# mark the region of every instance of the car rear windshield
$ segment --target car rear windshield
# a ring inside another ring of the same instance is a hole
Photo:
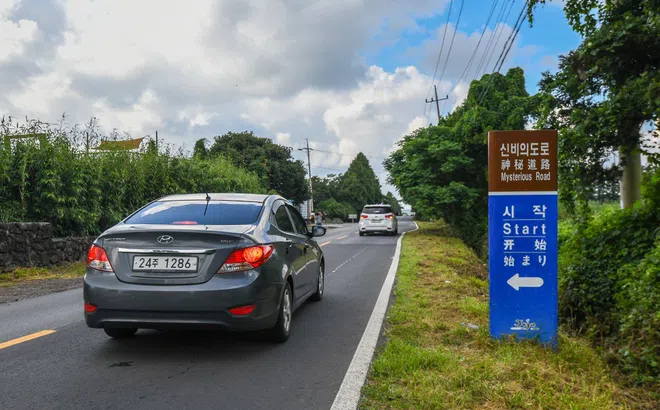
[[[364,207],[362,213],[367,214],[383,214],[392,213],[392,209],[390,207],[384,206],[377,206],[373,207]]]
[[[242,225],[253,224],[257,219],[263,204],[258,203],[210,201],[205,215],[206,201],[159,201],[149,205],[127,219],[124,223],[133,224],[162,224],[185,225]]]

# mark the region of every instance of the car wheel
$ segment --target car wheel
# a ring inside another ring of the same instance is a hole
[[[109,336],[116,339],[127,338],[132,336],[136,333],[138,329],[136,328],[104,328],[105,333]]]
[[[360,236],[364,236],[364,232],[361,232],[360,230],[359,235]]]
[[[322,300],[323,296],[324,288],[324,268],[323,264],[319,264],[319,270],[317,280],[317,287],[316,292],[312,295],[310,299],[313,301],[318,301]]]
[[[290,284],[286,282],[279,311],[278,320],[275,326],[271,329],[270,334],[273,341],[280,343],[286,342],[289,338],[291,325],[293,306],[292,294]]]

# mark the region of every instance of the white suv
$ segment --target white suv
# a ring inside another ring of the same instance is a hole
[[[362,236],[366,233],[375,232],[380,232],[389,234],[394,236],[398,234],[398,221],[390,205],[367,205],[364,207],[360,216],[359,229],[359,235]]]

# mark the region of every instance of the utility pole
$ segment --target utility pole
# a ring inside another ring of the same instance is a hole
[[[309,141],[310,140],[306,139],[306,148],[300,148],[297,150],[302,151],[307,151],[308,167],[309,182],[310,198],[310,207],[309,209],[310,213],[313,213],[314,207],[313,202],[312,177],[311,170],[310,153],[313,149],[312,150],[309,146]]]
[[[159,152],[158,149],[158,131],[155,131],[155,140],[156,150],[157,154]]]
[[[434,83],[435,97],[435,99],[432,98],[431,100],[425,99],[426,103],[431,103],[435,102],[437,111],[438,119],[438,125],[440,121],[440,116],[439,101],[448,99],[448,95],[445,97],[441,99],[438,98],[437,87]]]

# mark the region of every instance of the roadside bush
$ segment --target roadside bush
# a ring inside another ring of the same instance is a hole
[[[87,153],[76,138],[77,134],[75,130],[64,131],[32,122],[24,128],[0,129],[0,138],[8,134],[23,134],[33,132],[45,132],[47,137],[39,139],[21,139],[9,145],[0,144],[0,222],[39,221],[52,223],[56,235],[97,234],[120,220],[147,202],[168,194],[198,192],[264,192],[264,188],[256,175],[235,166],[225,158],[206,159],[190,158],[181,153],[173,153],[167,148],[160,154],[153,149],[146,148],[138,152],[116,151]]]
[[[320,211],[321,210],[326,213],[329,218],[336,219],[341,219],[342,222],[348,220],[348,215],[357,213],[350,204],[345,203],[341,203],[332,198],[327,200],[320,203],[318,207]]]
[[[598,214],[583,226],[578,226],[575,234],[562,243],[560,255],[560,314],[574,329],[588,329],[602,335],[610,335],[616,326],[613,321],[616,303],[615,295],[620,287],[619,271],[625,264],[634,264],[640,262],[653,247],[660,222],[660,216],[658,210],[648,207],[641,207],[636,209],[615,211],[605,210]]]
[[[660,382],[660,311],[660,208],[652,197],[646,196],[644,204],[631,209],[621,210],[605,207],[596,214],[580,221],[562,221],[559,231],[559,308],[561,321],[571,330],[587,334],[594,342],[615,353],[623,368],[639,382]],[[659,178],[648,178],[644,193],[657,192]]]
[[[622,288],[617,297],[618,304],[620,308],[621,336],[621,342],[622,346],[619,351],[622,358],[625,370],[636,373],[641,381],[660,381],[660,240],[652,251],[637,265],[629,264],[621,268]]]

